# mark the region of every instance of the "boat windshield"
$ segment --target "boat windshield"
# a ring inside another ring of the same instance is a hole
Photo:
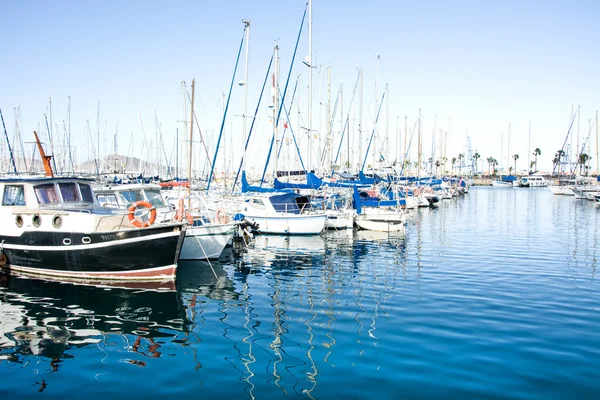
[[[128,190],[124,191],[120,191],[118,192],[120,203],[127,205],[144,199],[143,195],[141,190]]]
[[[160,190],[153,190],[145,189],[145,193],[148,201],[154,206],[156,207],[160,207],[165,206]]]
[[[94,199],[92,190],[90,185],[80,183],[79,185],[82,201],[88,203],[94,203]]]
[[[67,182],[65,183],[60,183],[58,184],[61,195],[64,202],[80,202],[80,197],[75,182]]]
[[[39,204],[57,204],[59,201],[58,197],[56,193],[54,184],[45,184],[41,185],[34,186],[34,190]]]

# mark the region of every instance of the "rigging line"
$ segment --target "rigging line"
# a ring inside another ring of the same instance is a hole
[[[200,125],[197,118],[196,112],[194,109],[193,115],[198,131],[200,137],[200,141],[203,145],[209,165],[212,169],[212,164],[210,160],[210,156],[209,155],[207,146],[203,136],[201,132]],[[187,94],[188,100],[189,100],[191,104],[191,98],[188,92]]]
[[[215,152],[211,168],[209,177],[207,181],[207,186],[206,191],[209,192],[211,182],[213,177],[214,170],[214,166],[216,162],[218,154],[220,143],[222,136],[225,124],[228,109],[231,97],[232,91],[239,62],[242,50],[246,32],[247,26],[245,26],[241,40],[233,75],[231,80],[229,92],[227,101],[217,142],[215,149]]]
[[[232,193],[237,183],[243,164],[244,158],[246,155],[247,149],[249,144],[250,138],[252,134],[255,122],[257,118],[258,112],[261,102],[265,87],[269,77],[270,71],[274,57],[274,53],[273,53],[270,61],[260,94],[259,98],[252,121],[248,136],[245,143],[244,150],[236,176],[232,188]]]
[[[281,101],[282,105],[285,101],[285,97],[288,88],[289,82],[294,64],[294,62],[297,52],[297,50],[305,19],[307,11],[307,9],[305,9],[302,19],[301,25],[299,31],[294,51],[287,78],[286,83]],[[269,152],[267,158],[263,172],[260,182],[260,187],[262,187],[270,157],[272,148],[275,140],[275,130],[273,134]],[[276,120],[276,125],[278,125],[282,109],[280,107]],[[313,67],[309,66],[311,68]]]
[[[4,130],[5,137],[7,142],[8,148],[10,154],[10,158],[13,166],[14,172],[17,176],[18,175],[18,171],[16,166],[12,149],[9,139],[2,113],[0,108],[0,116]]]
[[[290,110],[291,112],[293,105],[294,107],[294,101],[298,85],[299,77],[298,75],[290,103]],[[288,128],[284,126],[284,129],[281,140],[282,140],[282,146],[279,147],[279,150],[277,155],[277,159],[279,159],[279,157],[283,148],[283,142]],[[289,114],[286,108],[286,114],[287,120],[290,126],[291,126]],[[281,105],[285,107],[285,103],[281,103],[283,104]],[[279,90],[279,95],[281,95],[281,93]],[[293,132],[292,130],[292,135],[294,135]]]
[[[166,149],[164,145],[164,143],[161,124],[159,123],[158,122],[156,110],[155,111],[155,123],[157,126],[158,134],[158,138],[160,141],[159,145],[162,147],[163,152],[167,166],[167,176],[171,175],[170,174],[171,169],[170,162],[169,158],[167,156]]]
[[[48,135],[50,143],[50,147],[53,151],[53,147],[52,138],[48,122],[48,119],[46,114],[44,114],[46,125]],[[54,154],[52,154],[52,161],[54,169],[55,172],[56,170],[56,173],[59,173],[58,168],[57,170]]]
[[[339,103],[340,95],[341,92],[338,90],[336,98],[334,105],[333,111],[329,125],[328,137],[333,137],[333,128],[335,119],[337,112],[337,108]],[[325,161],[327,149],[328,148],[325,148],[322,153],[320,158],[322,165]]]
[[[353,93],[348,110],[349,110],[347,116],[346,121],[344,125],[344,127],[341,133],[340,142],[334,163],[335,164],[337,163],[341,150],[345,134],[347,128],[349,123],[350,111],[352,110],[353,102],[355,98],[356,90],[357,89],[360,76],[360,74],[359,74],[356,81],[354,88]],[[332,169],[331,175],[332,177],[334,172],[332,167]],[[343,113],[343,110],[340,111]],[[368,153],[368,148],[367,151]]]
[[[296,138],[290,123],[289,128],[295,145],[302,168],[305,173],[307,172],[301,156],[299,147],[296,140]],[[289,116],[287,108],[284,103],[282,103],[283,107],[285,110],[286,116],[289,121]],[[284,146],[281,146],[279,152],[281,152],[281,148]],[[285,132],[284,130],[284,134],[285,136]],[[283,142],[283,138],[282,136],[282,140]]]
[[[416,120],[414,125],[407,148],[406,152],[404,155],[404,157],[399,177],[403,176],[404,172],[404,167],[405,167],[408,156],[412,142],[416,129],[418,121]]]
[[[383,99],[384,99],[386,94],[387,84],[386,84],[379,107],[377,115],[375,120],[375,124],[373,128],[373,131],[371,135],[367,149],[366,148],[365,158],[362,165],[361,170],[361,172],[364,168],[370,148],[372,141],[376,128],[378,120],[383,103]],[[375,168],[374,164],[373,166],[373,170]]]
[[[564,141],[560,151],[564,153],[564,149],[567,142],[576,117],[578,112],[579,112],[579,107],[577,111],[577,112],[574,113],[569,127],[567,135]],[[553,176],[555,171],[559,163],[556,163],[553,168]]]

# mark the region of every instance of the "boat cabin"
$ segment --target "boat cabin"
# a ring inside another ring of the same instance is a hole
[[[53,178],[16,178],[0,180],[0,193],[2,193],[2,207],[25,207],[30,209],[45,208],[55,208],[67,206],[72,207],[85,207],[94,206],[95,202],[91,185],[91,181],[84,178],[70,178],[57,177]]]

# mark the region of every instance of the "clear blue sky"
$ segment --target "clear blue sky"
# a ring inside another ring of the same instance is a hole
[[[331,68],[332,102],[340,84],[344,85],[344,108],[346,113],[359,68],[364,70],[364,135],[371,133],[375,102],[375,77],[378,71],[377,98],[386,82],[390,90],[389,133],[395,137],[397,116],[401,119],[400,131],[404,131],[404,115],[410,128],[422,108],[425,156],[429,158],[432,131],[437,117],[437,130],[450,131],[446,154],[449,158],[465,151],[467,131],[473,147],[485,159],[490,156],[500,159],[501,134],[506,158],[508,127],[511,123],[510,154],[520,154],[519,169],[525,168],[528,150],[528,124],[531,119],[531,153],[536,146],[542,150],[540,170],[551,170],[551,158],[562,145],[567,132],[572,106],[581,105],[580,134],[582,142],[588,133],[588,123],[600,106],[599,1],[508,1],[498,2],[462,1],[313,1],[313,64]],[[118,129],[119,154],[143,156],[144,126],[147,145],[155,146],[155,113],[162,129],[167,154],[171,157],[177,127],[183,137],[181,81],[197,80],[196,108],[203,133],[210,143],[215,143],[222,121],[223,93],[227,94],[243,30],[242,19],[251,19],[248,111],[253,112],[275,43],[279,43],[281,60],[281,86],[284,85],[306,1],[273,1],[172,2],[156,1],[105,1],[97,3],[74,1],[19,1],[4,3],[0,17],[2,67],[0,71],[0,105],[11,138],[14,130],[14,108],[21,106],[21,128],[26,142],[32,139],[31,131],[43,128],[50,95],[56,136],[62,134],[69,95],[72,103],[71,128],[79,162],[91,157],[87,120],[95,141],[97,108],[100,103],[101,153],[107,154]],[[243,90],[236,83],[225,128],[221,157],[235,151],[233,165],[239,163]],[[251,147],[253,155],[249,167],[261,169],[271,129],[266,107],[260,110]],[[307,69],[301,62],[308,53],[307,29],[305,25],[291,79],[292,83],[300,73],[302,118],[306,119]],[[318,67],[313,73],[313,129],[326,125],[318,105],[326,78]],[[593,130],[591,153],[595,170],[595,134]],[[236,82],[242,80],[244,63],[242,56]],[[386,113],[379,122],[380,135],[386,128]],[[394,137],[389,148],[397,148]]]

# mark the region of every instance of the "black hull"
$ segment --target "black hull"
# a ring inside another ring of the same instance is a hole
[[[157,279],[175,276],[176,265],[184,235],[181,225],[172,225],[101,233],[61,232],[27,232],[18,237],[0,236],[0,242],[4,239],[3,250],[8,259],[6,267],[19,272],[75,278],[116,279]]]

